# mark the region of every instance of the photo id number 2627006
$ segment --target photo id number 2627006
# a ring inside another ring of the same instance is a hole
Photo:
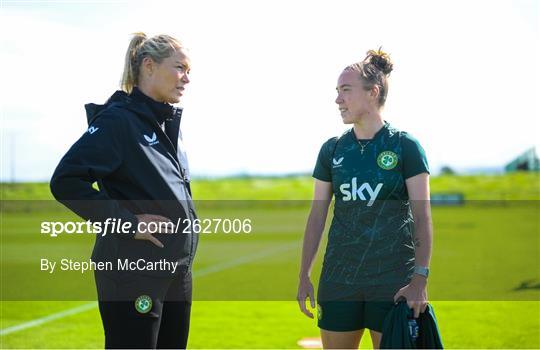
[[[185,226],[182,232],[185,233],[233,233],[237,234],[242,233],[251,233],[252,229],[252,224],[251,219],[240,219],[218,218],[214,218],[208,219],[196,219],[192,220],[183,218],[181,226]]]

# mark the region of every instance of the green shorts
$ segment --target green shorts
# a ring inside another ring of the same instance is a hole
[[[373,288],[374,287],[364,287],[356,290],[354,294],[350,294],[346,297],[342,296],[330,298],[324,297],[328,295],[327,290],[332,287],[342,288],[343,286],[325,284],[323,288],[320,284],[317,305],[318,327],[325,330],[340,332],[353,331],[366,328],[378,332],[382,332],[383,324],[385,317],[394,305],[393,297],[398,290],[406,284]],[[347,288],[351,291],[351,285]],[[321,294],[321,289],[325,290]]]
[[[321,301],[317,303],[318,327],[325,330],[340,332],[352,331],[367,328],[374,331],[382,332],[383,323],[384,319],[393,306],[394,302],[368,301]]]

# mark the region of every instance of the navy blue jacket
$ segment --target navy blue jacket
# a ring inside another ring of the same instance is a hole
[[[103,222],[109,217],[131,222],[134,229],[137,224],[136,214],[155,214],[164,216],[176,223],[185,219],[194,220],[196,216],[191,196],[189,171],[180,131],[181,109],[151,100],[136,89],[130,96],[119,90],[111,96],[105,105],[85,104],[89,128],[61,159],[50,182],[51,191],[55,198],[84,219]],[[182,225],[176,234],[155,234],[165,247],[161,248],[146,240],[134,240],[133,234],[109,233],[104,237],[96,234],[96,242],[92,256],[93,261],[112,261],[116,266],[116,259],[123,259],[155,261],[162,259],[179,262],[184,271],[190,270],[199,237],[194,233],[183,233]],[[153,271],[152,275],[167,275],[169,271]],[[92,186],[97,181],[99,190]]]

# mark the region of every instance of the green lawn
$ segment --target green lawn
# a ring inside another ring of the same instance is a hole
[[[432,179],[432,192],[463,192],[468,199],[534,199],[534,201],[472,202],[463,207],[433,207],[435,243],[429,289],[429,295],[439,322],[445,346],[449,348],[540,348],[540,303],[539,248],[540,224],[538,176],[534,174],[513,174],[499,177],[445,177]],[[202,235],[194,269],[194,299],[189,346],[193,348],[298,348],[297,342],[302,338],[319,336],[316,322],[301,315],[294,300],[302,234],[310,202],[268,202],[258,205],[248,202],[235,208],[210,206],[201,208],[201,217],[250,217],[253,221],[253,232],[249,235]],[[90,275],[59,274],[56,280],[36,271],[35,265],[41,257],[70,255],[76,258],[87,257],[91,250],[93,237],[48,237],[37,233],[40,221],[56,218],[69,219],[69,214],[43,210],[7,210],[3,205],[2,220],[2,281],[1,330],[90,303],[93,293],[93,281]],[[97,308],[91,306],[87,310],[5,335],[0,335],[1,348],[103,348],[103,335]],[[307,178],[289,179],[237,179],[194,182],[194,191],[203,199],[310,199],[313,183]],[[3,199],[50,199],[46,184],[10,185],[2,184]],[[362,341],[361,348],[370,348],[371,344],[367,335]],[[314,275],[314,284],[320,269],[320,252]],[[70,295],[74,301],[62,301],[62,295]]]
[[[296,200],[311,199],[313,186],[313,178],[306,176],[299,176],[295,177],[273,178],[235,178],[215,180],[197,179],[193,181],[192,186],[195,198],[201,200],[221,199],[286,200]],[[448,175],[432,177],[430,182],[432,192],[462,192],[467,200],[507,200],[540,199],[540,173],[518,172],[504,175],[476,175],[464,176]],[[27,183],[19,184],[3,183],[0,189],[1,198],[5,200],[22,199],[52,199],[47,183]]]

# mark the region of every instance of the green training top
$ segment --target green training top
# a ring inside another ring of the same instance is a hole
[[[330,229],[320,282],[324,283],[329,282],[350,285],[386,285],[405,282],[411,277],[414,266],[413,221],[405,180],[421,173],[430,173],[424,151],[416,139],[407,133],[398,130],[385,121],[384,126],[374,135],[373,139],[358,141],[352,128],[339,137],[330,138],[321,148],[313,174],[314,178],[331,183],[335,199],[334,214]]]

